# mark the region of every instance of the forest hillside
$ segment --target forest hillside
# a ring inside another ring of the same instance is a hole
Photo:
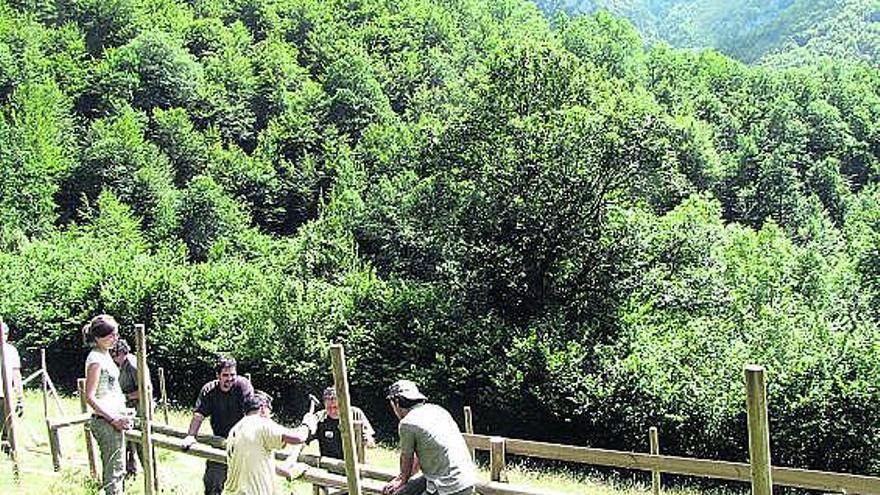
[[[715,51],[681,50],[646,42],[632,24],[606,12],[549,20],[527,0],[70,0],[54,2],[3,0],[0,9],[0,311],[29,366],[41,346],[49,349],[53,378],[71,384],[85,352],[78,330],[96,312],[115,314],[127,331],[137,322],[147,324],[153,361],[171,376],[171,396],[187,402],[219,354],[233,354],[259,387],[276,394],[291,412],[330,381],[328,343],[345,343],[353,395],[388,437],[394,427],[382,390],[400,376],[418,381],[433,400],[459,412],[462,404],[473,405],[477,430],[601,447],[643,450],[646,425],[658,425],[666,454],[747,460],[742,368],[748,362],[768,367],[774,464],[871,474],[880,472],[880,76],[872,64],[817,57],[809,68],[746,65]]]
[[[816,57],[867,62],[876,67],[880,64],[880,1],[870,0],[534,0],[549,17],[561,12],[571,15],[594,12],[603,9],[631,21],[650,43],[665,42],[675,47],[700,49],[714,48],[732,57],[749,63],[756,62],[791,65],[814,64]]]

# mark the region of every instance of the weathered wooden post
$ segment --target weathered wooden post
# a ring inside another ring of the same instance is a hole
[[[61,452],[60,441],[57,429],[53,427],[51,422],[47,417],[46,422],[49,438],[49,443],[51,458],[52,456],[53,470],[56,472],[60,471],[61,467]]]
[[[63,408],[58,394],[53,382],[47,372],[45,375],[49,389],[50,394],[52,395],[57,408],[59,416],[64,416],[65,413]]]
[[[92,477],[100,482],[101,481],[99,473],[96,463],[96,446],[94,437],[92,435],[88,421],[84,425],[84,434],[86,445],[87,454],[90,471]],[[85,413],[89,412],[89,406],[86,399],[85,386],[86,378],[79,378],[77,381],[78,392],[80,397],[81,412]]]
[[[42,400],[44,415],[44,419],[48,418],[48,374],[47,369],[45,348],[40,348],[40,358],[41,382]]]
[[[659,455],[659,439],[657,427],[649,427],[649,436],[650,454],[655,455]],[[661,483],[660,472],[656,470],[652,470],[652,495],[659,495]]]
[[[365,454],[364,425],[362,420],[355,420],[353,423],[355,443],[358,462],[362,464],[365,463]]]
[[[752,495],[772,495],[771,459],[770,454],[766,385],[763,367],[756,365],[745,365],[745,377],[747,392],[747,405],[749,446],[752,486]]]
[[[490,480],[494,482],[502,482],[506,481],[506,476],[504,472],[506,462],[505,443],[505,439],[502,437],[494,436],[490,438]]]
[[[340,432],[342,436],[343,451],[347,478],[349,495],[362,495],[360,468],[356,456],[354,437],[353,418],[350,402],[348,379],[343,346],[339,344],[331,344],[330,349],[334,378],[334,383],[337,394],[338,404],[340,412]]]
[[[464,412],[464,420],[465,432],[468,434],[473,434],[474,432],[472,410],[470,406],[464,406],[463,410]],[[476,459],[476,451],[473,447],[469,447],[471,458],[474,462]]]
[[[3,420],[3,426],[6,430],[7,434],[7,440],[9,444],[9,453],[13,463],[13,471],[14,477],[17,481],[19,477],[19,470],[17,446],[17,436],[15,427],[16,417],[13,405],[13,401],[12,370],[7,368],[7,359],[10,357],[6,355],[6,336],[2,330],[3,322],[0,318],[0,380],[2,380],[2,389],[4,394],[3,401],[3,408],[5,412]]]
[[[166,390],[165,375],[163,367],[158,367],[158,374],[161,400],[162,404],[164,422],[167,426],[169,424],[168,411],[168,403]]]
[[[157,489],[156,475],[155,471],[152,440],[152,388],[147,365],[147,347],[145,333],[145,328],[143,324],[135,324],[137,355],[137,372],[139,404],[141,409],[140,414],[141,422],[140,426],[141,432],[141,450],[144,472],[144,495],[153,495]]]

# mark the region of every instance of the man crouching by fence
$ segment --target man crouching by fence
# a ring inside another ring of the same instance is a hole
[[[274,486],[275,465],[273,451],[283,448],[287,444],[303,444],[317,429],[317,417],[311,413],[305,415],[300,426],[294,429],[289,429],[271,420],[272,400],[265,392],[257,391],[245,400],[246,415],[230,430],[227,440],[227,456],[228,474],[223,493],[227,495],[271,495],[275,493]]]
[[[387,397],[394,413],[399,420],[400,454],[400,474],[389,482],[383,489],[384,495],[473,495],[476,479],[476,471],[465,441],[457,425],[449,413],[440,406],[429,404],[414,382],[400,379],[389,387]],[[420,468],[423,475],[413,476]]]

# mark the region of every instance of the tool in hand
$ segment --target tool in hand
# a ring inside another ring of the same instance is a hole
[[[306,444],[304,443],[292,446],[288,452],[288,458],[278,467],[281,471],[285,472],[288,479],[294,479],[302,476],[308,467],[306,463],[300,463],[298,460],[299,455]],[[313,394],[308,394],[310,404],[308,414],[314,414],[317,406],[322,402]]]

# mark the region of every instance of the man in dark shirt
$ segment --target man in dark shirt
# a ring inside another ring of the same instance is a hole
[[[139,406],[139,392],[137,378],[137,364],[134,356],[130,354],[130,347],[125,339],[119,338],[113,348],[109,350],[110,355],[119,368],[120,372],[119,379],[120,387],[126,398],[126,407],[135,409],[140,416],[141,410]],[[140,445],[129,441],[126,446],[126,474],[133,475],[137,472],[136,461],[136,457],[140,457]]]
[[[318,421],[317,430],[309,437],[308,442],[317,439],[321,456],[343,459],[342,439],[339,427],[339,410],[336,391],[332,385],[324,390],[322,398],[326,409],[317,413]],[[363,421],[364,445],[369,448],[375,447],[374,430],[363,412],[360,408],[352,406],[353,421]]]
[[[196,436],[205,417],[210,417],[213,434],[225,438],[231,429],[245,414],[245,401],[254,391],[250,381],[237,375],[236,362],[233,358],[225,357],[219,359],[215,367],[217,379],[206,383],[202,388],[197,398],[187,436],[183,441],[184,448],[189,448],[196,440]],[[226,464],[207,461],[204,478],[205,495],[221,495],[227,476],[227,468]]]

